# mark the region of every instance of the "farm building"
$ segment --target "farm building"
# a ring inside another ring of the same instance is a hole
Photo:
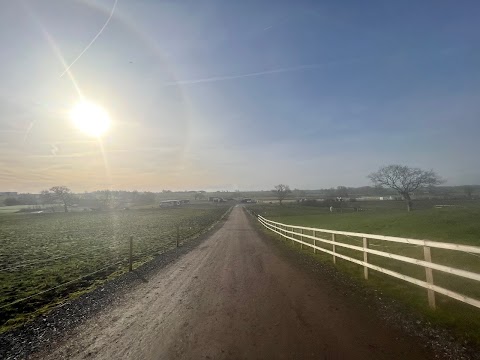
[[[250,198],[245,198],[241,200],[241,203],[256,203],[256,200],[254,200]]]
[[[179,206],[181,205],[181,201],[177,200],[165,200],[160,202],[160,207],[168,207]]]
[[[357,197],[356,200],[361,201],[374,201],[378,200],[382,201],[389,200],[402,200],[402,198],[398,196],[394,196],[388,195],[386,196],[365,196]]]
[[[226,200],[222,198],[216,197],[209,197],[208,200],[214,202],[226,202]]]

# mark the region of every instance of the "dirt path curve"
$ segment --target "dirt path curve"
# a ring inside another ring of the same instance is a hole
[[[42,354],[41,358],[54,359],[307,359],[426,359],[426,354],[418,345],[373,318],[352,299],[338,292],[327,278],[322,285],[283,257],[263,240],[252,227],[241,207],[235,207],[225,224],[198,247],[175,262],[162,269],[146,283],[133,290],[120,306],[106,311],[93,319],[89,320],[51,354]]]

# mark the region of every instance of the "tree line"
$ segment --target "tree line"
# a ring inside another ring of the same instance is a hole
[[[345,199],[353,193],[374,192],[378,195],[397,194],[406,202],[407,211],[411,211],[413,207],[412,195],[419,191],[440,192],[443,187],[435,188],[444,182],[435,171],[393,164],[395,165],[382,166],[379,170],[368,175],[373,187],[348,188],[344,186],[322,190],[327,197],[333,197]],[[15,197],[9,197],[4,200],[5,206],[16,205],[38,205],[39,201],[43,206],[61,204],[65,212],[76,203],[82,206],[105,209],[114,208],[123,203],[129,203],[137,205],[150,205],[156,202],[156,194],[152,192],[124,191],[103,190],[87,193],[74,195],[67,186],[54,186],[47,190],[43,190],[39,196],[31,194],[20,194]],[[277,184],[272,191],[281,205],[285,199],[293,193],[298,197],[306,197],[308,191],[295,189],[292,191],[287,184]],[[462,189],[467,198],[472,198],[474,191],[478,190],[475,186],[465,185]],[[191,193],[195,200],[201,200],[206,198],[206,191],[185,191]],[[163,190],[162,193],[167,194],[173,193],[169,190]],[[240,192],[236,191],[234,195],[240,196]]]
[[[152,192],[126,191],[102,190],[86,193],[74,194],[71,189],[65,186],[55,186],[41,191],[40,194],[19,194],[15,196],[9,196],[3,200],[4,206],[25,205],[42,205],[52,211],[55,211],[55,207],[62,206],[63,212],[68,212],[71,207],[75,205],[95,209],[110,209],[115,208],[125,203],[137,205],[148,205],[155,204],[156,200],[156,194]]]
[[[413,207],[412,195],[419,189],[433,187],[441,184],[445,181],[433,170],[425,170],[418,168],[409,167],[404,165],[393,164],[393,165],[382,166],[379,170],[368,175],[368,177],[375,187],[381,189],[391,189],[401,196],[405,202],[407,211],[411,211]],[[279,201],[280,205],[292,191],[288,185],[280,184],[275,186],[272,191]],[[337,187],[337,194],[340,198],[348,196],[347,192],[347,188],[343,186]],[[465,190],[468,197],[471,197],[474,188],[466,185]]]

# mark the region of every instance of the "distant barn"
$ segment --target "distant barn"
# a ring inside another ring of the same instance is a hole
[[[209,196],[208,201],[219,203],[220,202],[226,202],[226,200],[222,198],[218,197],[210,197]]]
[[[256,203],[256,200],[249,198],[245,198],[241,200],[241,203]]]
[[[168,207],[179,206],[181,205],[181,201],[179,200],[165,200],[160,202],[160,207]]]

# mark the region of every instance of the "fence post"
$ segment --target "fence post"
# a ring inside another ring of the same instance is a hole
[[[176,239],[176,246],[178,249],[179,245],[179,237],[180,239],[179,225],[176,225],[177,234]]]
[[[304,242],[303,241],[303,236],[304,230],[302,229],[300,229],[300,233],[301,233],[300,237],[300,241]],[[303,243],[301,243],[301,248],[303,251]]]
[[[312,232],[313,237],[315,238],[316,236],[316,232],[314,229]],[[313,245],[316,246],[316,239],[313,239]],[[317,252],[317,250],[315,247],[314,249],[314,254],[318,253]]]
[[[291,227],[291,232],[293,233],[290,234],[292,238],[292,245],[294,245],[294,240],[293,239],[295,238],[294,231],[293,227]]]
[[[336,240],[336,234],[333,233],[332,236],[332,242],[335,242]],[[334,254],[336,251],[336,247],[334,243],[332,246],[333,250],[332,250]],[[333,255],[333,263],[336,264],[336,257],[337,256]]]
[[[364,262],[367,263],[368,263],[368,253],[364,250],[366,249],[368,249],[368,240],[367,238],[363,238],[363,243],[364,253],[363,251]],[[364,266],[364,277],[367,281],[368,279],[368,267],[366,266]]]
[[[132,272],[133,268],[133,236],[130,236],[129,243],[129,272]]]
[[[434,290],[429,289],[427,290],[428,294],[428,299],[429,305],[432,309],[436,309],[435,300],[435,294]],[[426,282],[433,285],[433,272],[431,268],[429,268],[425,267],[426,277]],[[426,246],[424,246],[424,260],[428,262],[432,262],[431,257],[431,251],[430,247]]]

